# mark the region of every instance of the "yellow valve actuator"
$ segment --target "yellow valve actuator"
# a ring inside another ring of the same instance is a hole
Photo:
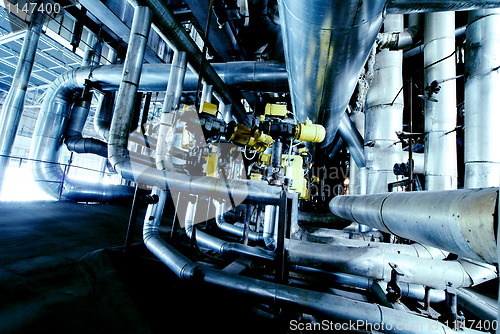
[[[307,118],[305,122],[297,125],[296,128],[295,138],[300,141],[306,141],[308,142],[319,143],[323,141],[326,135],[326,129],[321,125],[317,124],[313,124],[311,120]]]

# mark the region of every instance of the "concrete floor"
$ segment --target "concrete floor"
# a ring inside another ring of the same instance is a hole
[[[222,291],[193,286],[178,279],[162,264],[150,255],[139,242],[131,253],[125,255],[120,247],[124,244],[130,210],[129,206],[109,205],[89,205],[66,202],[46,202],[24,203],[2,202],[0,206],[0,333],[107,333],[168,333],[181,331],[216,330],[220,332],[232,332],[244,330],[283,329],[283,325],[255,313],[254,305],[237,296],[231,296]],[[141,227],[138,226],[135,240],[140,241]]]

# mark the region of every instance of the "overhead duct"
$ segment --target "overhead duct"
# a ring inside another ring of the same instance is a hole
[[[326,130],[326,136],[321,147],[330,146],[338,129],[341,119],[353,92],[360,74],[383,22],[386,0],[364,1],[360,0],[338,1],[316,0],[312,1],[294,0],[279,0],[279,7],[285,53],[293,110],[299,121],[303,122],[308,117],[315,123],[323,124]]]
[[[401,192],[356,196],[337,196],[330,201],[330,210],[337,216],[371,226],[385,232],[445,250],[464,257],[489,263],[498,263],[496,239],[496,232],[498,224],[498,188],[483,188],[485,189],[413,192]]]

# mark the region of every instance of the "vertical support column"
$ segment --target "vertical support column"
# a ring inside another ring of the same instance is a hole
[[[0,116],[0,191],[3,183],[6,170],[9,164],[9,157],[12,151],[23,109],[25,96],[36,55],[37,47],[42,28],[45,15],[36,9],[33,12],[29,27],[26,32],[11,86],[4,102]]]
[[[498,146],[500,142],[500,132],[498,128],[500,121],[500,75],[498,68],[500,61],[500,10],[481,10],[469,12],[469,22],[466,32],[466,67],[465,71],[467,75],[465,83],[465,188],[495,187],[500,185],[500,150]]]
[[[401,149],[401,144],[396,144],[399,140],[395,131],[402,131],[403,107],[403,95],[400,90],[403,85],[402,72],[402,51],[391,51],[385,48],[377,53],[375,62],[374,79],[367,97],[365,113],[365,134],[364,147],[368,175],[367,194],[387,192],[387,184],[396,181],[392,166],[399,161],[398,153]],[[384,22],[384,32],[390,32],[403,31],[403,15],[388,15]]]
[[[425,147],[424,158],[425,190],[444,190],[457,189],[457,163],[456,134],[454,130],[456,126],[456,80],[449,80],[438,84],[442,86],[438,94],[433,94],[430,99],[425,101]],[[456,77],[455,46],[455,12],[440,12],[438,13],[429,13],[425,15],[424,38],[424,64],[426,68],[424,74],[424,86],[428,86],[434,81],[439,81]]]

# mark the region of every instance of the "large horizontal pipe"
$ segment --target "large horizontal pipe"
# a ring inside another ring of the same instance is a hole
[[[387,13],[394,14],[402,14],[419,13],[445,11],[462,11],[491,8],[500,8],[500,0],[389,0],[387,8]]]
[[[482,188],[484,189],[462,190],[387,193],[357,196],[336,196],[330,203],[330,209],[337,216],[364,224],[395,235],[439,248],[464,257],[490,263],[498,263],[496,239],[496,231],[498,224],[498,194],[499,188]]]
[[[291,266],[291,270],[308,275],[314,275],[327,280],[337,285],[354,287],[365,290],[370,291],[375,283],[381,281],[359,276],[336,272],[329,272],[313,268],[294,265]],[[400,282],[399,287],[400,285],[402,296],[404,297],[421,301],[425,301],[426,295],[426,287],[422,285],[409,284]],[[430,289],[429,294],[430,302],[435,303],[443,302],[446,298],[445,291],[441,290]]]
[[[420,284],[437,289],[446,289],[448,282],[455,287],[469,287],[479,284],[497,277],[495,267],[488,265],[478,266],[465,260],[451,261],[399,254],[388,248],[369,245],[365,247],[353,247],[341,245],[326,245],[294,240],[289,240],[286,245],[290,264],[310,267],[332,272],[339,272],[381,280],[388,282],[391,278],[391,264],[396,265],[404,275],[399,278],[402,283]]]
[[[213,65],[214,68],[227,85],[247,91],[272,92],[286,92],[288,89],[288,78],[284,64],[277,62],[261,62],[245,61],[243,62],[219,63]],[[123,65],[105,65],[90,69],[85,67],[73,70],[79,87],[83,87],[83,83],[88,77],[90,70],[92,74],[91,80],[101,85],[102,89],[109,90],[117,90],[119,86],[123,69]],[[140,91],[152,91],[157,92],[166,90],[171,66],[170,64],[144,64],[143,67],[138,89]],[[183,88],[184,91],[195,91],[197,86],[197,77],[193,72],[187,71],[185,77]]]

